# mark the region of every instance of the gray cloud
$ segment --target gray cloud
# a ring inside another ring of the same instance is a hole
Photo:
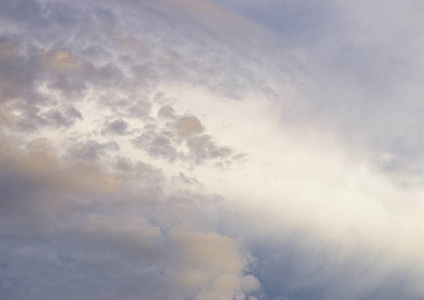
[[[131,160],[123,150],[136,135],[149,137],[139,147],[151,156],[197,164],[209,160],[230,160],[232,152],[226,147],[220,147],[212,136],[203,134],[205,127],[197,116],[173,114],[169,121],[158,120],[151,110],[168,104],[169,99],[158,88],[159,83],[190,81],[204,71],[199,63],[188,61],[184,49],[172,50],[162,43],[154,43],[157,32],[140,34],[125,26],[122,15],[129,12],[108,3],[91,6],[75,3],[24,1],[4,3],[2,26],[5,33],[0,43],[0,67],[1,111],[10,121],[3,123],[16,138],[4,135],[0,147],[2,223],[0,252],[1,278],[0,294],[7,299],[33,299],[80,298],[171,299],[244,298],[261,287],[254,277],[245,273],[249,267],[247,257],[236,240],[216,231],[205,216],[212,205],[216,206],[218,197],[202,191],[203,187],[197,180],[181,174],[178,178],[167,179],[160,169],[146,162]],[[148,17],[134,19],[143,21],[140,28],[146,28],[152,22],[160,31],[166,18],[150,13],[143,7],[137,10]]]
[[[383,273],[378,272],[384,263],[380,258],[378,253],[370,253],[366,250],[359,252],[354,251],[347,257],[342,258],[338,256],[340,250],[321,248],[308,249],[303,246],[302,235],[287,239],[287,244],[281,245],[254,245],[252,253],[258,258],[259,263],[257,276],[264,286],[264,290],[268,292],[265,298],[274,299],[283,294],[287,299],[338,299],[342,297],[346,299],[397,299],[401,298],[418,299],[417,295],[412,291],[408,280],[409,269],[399,268]]]
[[[6,1],[0,10],[0,234],[0,299],[117,299],[365,299],[420,299],[422,295],[420,240],[410,228],[420,228],[420,184],[422,180],[421,103],[421,12],[413,0],[399,6],[372,0],[367,6],[336,1],[320,4],[304,1],[221,3],[241,14],[204,0],[123,1],[118,5],[112,1]]]
[[[106,144],[100,144],[95,141],[90,141],[86,142],[75,143],[69,150],[70,156],[74,159],[90,160],[94,160],[100,156],[100,155],[106,151],[115,151],[119,150],[119,145],[113,142],[110,142]]]
[[[156,157],[162,157],[172,162],[179,160],[191,163],[196,165],[205,163],[209,161],[213,162],[217,165],[222,167],[230,165],[233,162],[241,160],[245,154],[235,153],[230,147],[218,145],[213,137],[203,133],[205,129],[199,119],[193,115],[177,115],[171,105],[164,105],[158,111],[157,125],[149,127],[149,129],[133,141],[137,147],[146,149],[149,155]]]
[[[188,193],[183,193],[179,196],[166,194],[163,184],[165,179],[156,168],[145,164],[134,164],[129,161],[117,160],[116,174],[107,174],[83,164],[77,169],[75,165],[63,162],[55,155],[55,150],[45,141],[35,141],[25,150],[17,150],[12,142],[2,145],[0,155],[2,171],[0,188],[2,192],[0,213],[2,225],[0,233],[3,242],[0,248],[0,260],[2,271],[1,294],[8,299],[37,299],[41,297],[52,300],[64,293],[64,299],[98,297],[111,300],[119,296],[137,300],[141,294],[146,298],[179,299],[212,295],[219,298],[243,293],[242,287],[243,273],[245,262],[236,242],[230,238],[206,229],[199,231],[202,212],[191,210],[192,202],[203,196],[205,202],[208,196],[199,195],[195,198]],[[99,148],[97,143],[86,143],[80,147]],[[125,185],[119,184],[125,177]]]
[[[117,120],[106,124],[105,127],[102,131],[103,134],[111,133],[114,134],[122,135],[126,133],[128,125],[127,124],[124,120]]]
[[[313,122],[315,127],[318,124],[327,130],[333,130],[347,143],[352,143],[352,148],[363,147],[369,152],[387,153],[392,155],[394,161],[380,166],[395,178],[411,177],[413,181],[419,180],[417,174],[422,171],[421,158],[422,148],[420,134],[423,131],[421,127],[422,103],[418,100],[422,91],[421,87],[423,67],[421,58],[422,54],[423,34],[416,29],[422,26],[423,14],[422,6],[416,1],[406,1],[401,4],[377,0],[364,4],[347,4],[342,1],[330,1],[323,3],[315,1],[214,1],[233,9],[280,34],[281,40],[281,48],[299,58],[307,73],[300,77],[308,78],[302,98],[291,104],[291,109],[286,111],[282,118],[288,124]]]

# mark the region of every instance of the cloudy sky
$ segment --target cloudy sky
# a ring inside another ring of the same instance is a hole
[[[104,299],[217,300],[373,300],[424,299],[424,120],[424,4],[417,0],[320,1],[310,0],[1,0],[0,17],[0,298],[7,300]]]

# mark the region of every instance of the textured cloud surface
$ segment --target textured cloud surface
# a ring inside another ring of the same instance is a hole
[[[424,236],[421,232],[424,218],[422,98],[424,5],[414,0],[401,2],[376,0],[355,4],[344,1],[221,1],[203,0],[117,1],[3,0],[0,11],[0,299],[29,299],[234,299],[239,300],[424,299]]]

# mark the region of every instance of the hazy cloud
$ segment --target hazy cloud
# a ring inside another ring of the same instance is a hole
[[[424,241],[420,232],[423,218],[422,107],[422,5],[413,0],[401,4],[390,1],[373,0],[366,3],[347,3],[343,1],[209,1],[203,0],[165,1],[114,1],[5,0],[0,13],[0,299],[230,299],[243,300],[362,299],[422,299],[423,294]]]

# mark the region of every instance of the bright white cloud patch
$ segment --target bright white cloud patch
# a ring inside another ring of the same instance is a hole
[[[101,1],[6,0],[0,11],[0,298],[5,299],[258,299],[421,299],[424,264],[422,228],[423,224],[422,111],[422,5],[413,0],[402,3],[375,1],[354,4],[341,1],[244,1]]]

